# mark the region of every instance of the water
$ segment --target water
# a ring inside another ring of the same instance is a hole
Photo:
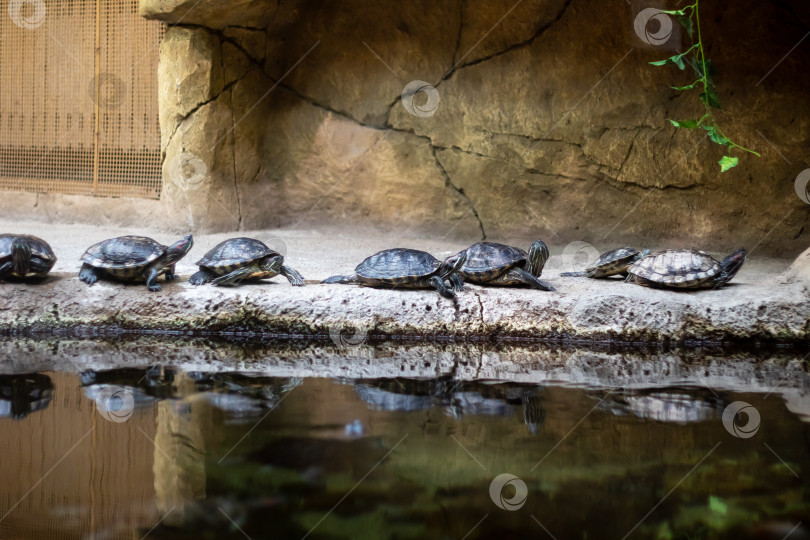
[[[140,339],[111,342],[1,342],[6,360],[0,382],[0,538],[253,538],[427,538],[431,539],[520,538],[807,538],[810,533],[810,377],[802,354],[655,353],[443,346],[322,347],[170,342]]]

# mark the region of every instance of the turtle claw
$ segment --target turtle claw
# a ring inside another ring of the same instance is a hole
[[[79,279],[89,285],[93,285],[98,281],[98,277],[96,273],[90,268],[82,268],[79,274]]]
[[[149,290],[153,292],[157,292],[161,290],[161,289],[160,285],[154,284],[153,285],[149,285],[147,286]]]
[[[189,278],[189,283],[194,286],[203,285],[211,280],[211,275],[204,271],[198,271]]]

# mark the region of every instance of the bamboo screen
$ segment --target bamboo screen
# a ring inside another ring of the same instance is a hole
[[[158,46],[164,30],[163,23],[147,21],[138,16],[136,0],[9,0],[0,4],[0,96],[0,188],[21,191],[52,192],[104,196],[159,197],[161,185],[160,136],[158,118],[157,79]]]

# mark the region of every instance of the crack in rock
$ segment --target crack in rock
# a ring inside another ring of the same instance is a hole
[[[453,66],[442,78],[435,86],[438,87],[441,83],[450,78],[459,70],[482,63],[521,48],[529,46],[562,18],[573,0],[566,0],[565,4],[551,21],[540,28],[529,38],[521,42],[509,46],[509,47],[486,56],[463,64],[459,66]]]
[[[446,186],[451,188],[470,204],[470,211],[477,221],[482,235],[482,240],[486,240],[487,236],[485,230],[484,225],[479,215],[471,198],[460,188],[453,183],[449,175],[440,160],[437,153],[437,147],[433,145],[429,138],[426,138],[429,142],[432,155],[439,171],[445,179]]]
[[[166,144],[163,150],[163,157],[165,160],[165,153],[177,132],[182,125],[184,123],[203,107],[214,102],[222,96],[226,91],[230,91],[234,86],[246,78],[251,71],[249,68],[243,75],[223,86],[223,89],[214,96],[197,104],[186,114],[181,117],[177,122],[172,132],[167,139]]]

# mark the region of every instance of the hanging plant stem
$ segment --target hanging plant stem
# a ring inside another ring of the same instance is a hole
[[[736,148],[760,157],[759,153],[736,143],[726,136],[716,121],[712,109],[721,109],[721,104],[713,80],[713,75],[716,73],[710,59],[706,58],[703,45],[700,23],[699,10],[699,0],[695,0],[694,4],[689,5],[682,9],[662,12],[676,17],[692,39],[696,29],[697,39],[689,49],[663,60],[650,62],[653,66],[661,66],[671,63],[676,65],[680,70],[684,70],[687,63],[692,67],[698,78],[691,84],[684,86],[670,87],[677,91],[686,91],[694,89],[698,84],[702,85],[703,92],[698,97],[704,105],[705,113],[699,120],[668,120],[677,128],[690,129],[703,128],[713,142],[730,148]],[[739,164],[739,158],[726,155],[718,162],[722,173]]]

